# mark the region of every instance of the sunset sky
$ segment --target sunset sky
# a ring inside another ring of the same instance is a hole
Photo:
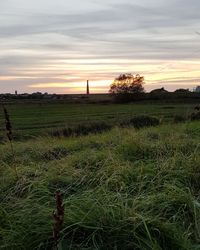
[[[53,93],[85,93],[86,80],[90,79],[91,93],[107,92],[113,79],[121,73],[138,73],[144,76],[146,82],[145,87],[146,91],[163,86],[170,91],[179,88],[192,88],[200,83],[200,0],[83,0],[0,0],[0,92],[33,92],[39,91]]]

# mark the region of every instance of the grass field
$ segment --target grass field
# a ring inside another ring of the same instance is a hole
[[[107,105],[95,104],[28,104],[19,104],[7,105],[7,108],[10,114],[12,123],[13,124],[14,134],[20,137],[32,135],[39,135],[43,134],[47,131],[68,126],[72,127],[78,124],[90,123],[91,122],[105,121],[114,125],[123,119],[137,115],[146,114],[159,117],[165,121],[172,119],[175,114],[184,115],[190,113],[194,108],[195,104],[125,104],[111,104]],[[3,130],[4,122],[3,113],[1,110],[0,114],[1,134],[3,134]]]
[[[194,109],[192,105],[107,105],[59,105],[37,106],[30,104],[26,106],[7,106],[15,128],[19,130],[24,134],[38,131],[40,136],[22,141],[18,140],[13,142],[14,158],[11,150],[9,142],[1,142],[0,147],[0,249],[9,250],[52,249],[49,240],[52,236],[53,226],[53,218],[52,213],[55,208],[55,190],[61,190],[65,206],[64,224],[61,231],[59,249],[74,250],[152,250],[200,250],[200,121],[175,124],[170,121],[175,114],[185,114]],[[72,124],[86,121],[108,119],[112,122],[123,117],[146,113],[163,118],[167,122],[157,127],[139,129],[115,127],[107,132],[84,136],[64,138],[51,137],[44,134],[45,128],[62,127],[67,123]]]

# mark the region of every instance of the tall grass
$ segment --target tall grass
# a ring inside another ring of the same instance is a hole
[[[0,216],[0,241],[1,249],[17,250],[26,249],[50,249],[48,240],[52,233],[52,212],[55,208],[54,193],[59,189],[63,195],[63,204],[65,204],[65,218],[62,228],[59,226],[59,241],[63,249],[87,250],[100,249],[149,250],[153,249],[176,250],[195,250],[200,249],[200,205],[199,201],[200,179],[200,171],[199,122],[169,125],[138,130],[131,128],[116,128],[108,132],[76,138],[41,138],[25,142],[20,142],[15,145],[15,153],[20,162],[19,168],[19,180],[14,179],[12,170],[7,167],[10,163],[6,145],[0,145],[0,153],[1,188],[0,197],[1,201]],[[54,148],[56,153],[46,157]],[[58,157],[59,147],[62,152]]]

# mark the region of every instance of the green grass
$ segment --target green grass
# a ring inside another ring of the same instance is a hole
[[[0,249],[12,250],[31,249],[49,249],[47,242],[52,233],[52,212],[55,208],[54,199],[54,192],[59,188],[63,194],[65,209],[65,220],[61,235],[63,249],[82,250],[130,249],[141,250],[179,250],[200,249],[200,200],[199,196],[200,184],[200,122],[195,122],[176,125],[163,125],[159,127],[137,130],[130,128],[115,128],[105,133],[74,138],[60,138],[42,137],[22,142],[14,142],[19,179],[16,179],[10,149],[7,143],[0,145],[0,191],[1,206],[0,211]],[[145,110],[140,106],[133,106],[118,106],[118,111],[124,109]],[[159,107],[152,106],[148,111],[154,113],[160,111],[160,113],[167,112]],[[70,114],[70,110],[66,110],[58,107],[51,110],[50,114],[57,111]],[[78,111],[82,110],[82,118],[86,109],[76,106],[73,111],[79,118]],[[114,112],[115,108],[111,106],[109,112],[102,108],[97,115],[108,113]],[[20,123],[15,115],[15,119],[19,127],[23,125],[23,118]],[[22,119],[28,109],[20,110]],[[96,106],[91,107],[90,114],[95,113]]]
[[[159,117],[166,121],[170,120],[174,115],[179,114],[179,115],[191,113],[195,105],[193,104],[117,104],[110,104],[106,105],[96,104],[51,104],[46,103],[36,104],[27,103],[21,104],[17,104],[7,105],[7,106],[12,122],[15,136],[20,137],[26,137],[45,134],[47,131],[68,126],[72,127],[78,124],[83,123],[97,122],[105,121],[111,124],[115,124],[123,119],[127,119],[136,115],[141,115],[146,114]],[[0,111],[0,124],[2,124],[0,132],[2,138],[4,120],[2,111]]]

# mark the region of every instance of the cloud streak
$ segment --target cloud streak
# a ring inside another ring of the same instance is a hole
[[[90,0],[74,0],[73,2],[61,0],[56,1],[50,0],[36,1],[14,0],[2,0],[0,4],[0,92],[14,91],[16,89],[23,92],[31,92],[33,83],[40,91],[45,89],[40,86],[45,86],[47,91],[52,91],[52,84],[56,83],[53,92],[76,92],[76,82],[79,89],[79,83],[91,79],[94,85],[100,80],[102,84],[98,91],[108,91],[109,81],[119,74],[125,72],[140,73],[145,76],[148,90],[156,84],[160,86],[164,83],[166,88],[185,86],[192,87],[200,77],[199,67],[200,45],[200,37],[196,32],[200,30],[200,19],[199,15],[200,5],[199,0],[193,0],[189,2],[185,0],[171,0],[167,1],[159,0],[135,0],[134,4],[129,0],[104,0],[100,1]],[[185,78],[188,73],[189,77]]]

